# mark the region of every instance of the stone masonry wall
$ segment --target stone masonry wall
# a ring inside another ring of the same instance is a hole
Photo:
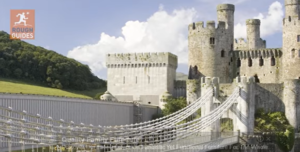
[[[158,105],[159,96],[163,93],[167,91],[172,94],[174,89],[174,83],[176,74],[177,62],[177,56],[170,53],[143,53],[139,54],[107,54],[107,88],[110,93],[117,98],[118,101],[126,101],[139,100],[146,104]]]
[[[240,75],[241,76],[247,76],[249,77],[257,75],[258,79],[259,79],[260,83],[275,83],[282,82],[282,58],[281,60],[282,54],[281,49],[257,49],[259,50],[245,51],[235,51],[234,54],[234,62],[235,69],[234,71],[236,76]],[[240,59],[240,65],[238,68],[237,61],[238,63]],[[251,66],[250,67],[249,62],[253,62]],[[270,63],[273,62],[274,64]]]
[[[299,12],[300,3],[299,5],[300,2],[296,0],[286,0],[286,15],[283,21],[283,50],[284,54],[283,55],[283,60],[286,62],[283,62],[284,69],[283,70],[284,75],[284,79],[299,79],[300,77],[300,41],[298,40],[300,36],[300,16],[299,18],[300,13],[296,11],[298,10]]]
[[[284,112],[285,110],[285,106],[283,102],[283,91],[284,87],[283,83],[279,84],[265,84],[257,83],[255,86],[255,109],[263,108],[266,111],[274,112],[279,111]]]

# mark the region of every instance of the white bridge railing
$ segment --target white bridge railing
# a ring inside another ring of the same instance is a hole
[[[76,124],[73,122],[66,122],[62,119],[58,120],[53,120],[51,117],[45,118],[39,115],[31,114],[24,111],[13,110],[12,108],[0,107],[0,132],[1,142],[7,143],[7,147],[9,152],[11,151],[12,147],[19,146],[23,149],[28,145],[33,148],[40,147],[51,147],[54,145],[68,145],[79,148],[88,146],[92,149],[98,148],[99,149],[108,150],[125,151],[137,149],[150,149],[150,147],[155,146],[170,144],[176,145],[180,147],[188,147],[211,142],[211,143],[224,141],[224,143],[235,142],[234,137],[238,135],[232,135],[232,137],[217,138],[213,138],[212,134],[203,135],[200,131],[211,125],[223,115],[236,101],[239,96],[239,88],[237,88],[230,97],[218,107],[205,116],[183,124],[177,125],[176,124],[187,118],[198,110],[212,96],[212,89],[205,93],[206,94],[193,103],[175,114],[156,120],[143,123],[121,126],[97,126],[81,124]],[[121,149],[117,147],[122,147]]]

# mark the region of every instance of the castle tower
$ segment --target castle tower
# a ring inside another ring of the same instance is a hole
[[[217,75],[214,77],[219,77],[221,83],[227,83],[232,82],[233,72],[232,70],[233,66],[232,59],[232,55],[234,39],[234,16],[235,6],[231,4],[221,4],[217,6],[217,18],[219,22],[225,22],[225,31],[218,31],[219,42],[217,46],[215,51],[217,52],[217,61],[216,59],[217,68],[214,70],[217,70]]]
[[[135,101],[139,101],[143,104],[148,104],[158,106],[162,105],[160,98],[163,93],[167,92],[173,95],[174,88],[174,84],[176,77],[177,60],[177,56],[167,52],[162,53],[139,53],[117,54],[107,54],[106,58],[107,68],[107,91],[119,101],[130,102]]]
[[[232,48],[231,48],[234,41],[234,16],[235,6],[231,4],[221,4],[217,6],[217,17],[218,21],[222,21],[225,22],[226,26],[226,34],[228,39],[227,40],[228,43],[225,43],[229,46],[228,49],[232,50]]]
[[[259,19],[248,19],[247,21],[246,19],[247,31],[248,48],[249,49],[255,49],[262,48],[261,40],[260,35],[260,25],[261,23]]]
[[[299,79],[300,77],[300,24],[300,4],[299,0],[285,0],[285,17],[283,21],[283,48],[282,46],[283,52],[283,81],[289,79]]]
[[[233,39],[234,5],[228,4],[223,4],[217,6],[218,16],[218,22],[217,27],[215,21],[207,21],[205,28],[204,26],[204,22],[193,23],[189,25],[189,34],[188,38],[189,42],[188,46],[189,48],[189,79],[198,79],[201,77],[219,77],[221,83],[227,82],[231,82],[231,75],[230,71],[232,64],[230,63],[231,59],[231,52],[233,48]]]

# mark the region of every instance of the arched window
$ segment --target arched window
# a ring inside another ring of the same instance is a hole
[[[271,58],[271,66],[275,66],[275,57],[273,55]]]
[[[241,65],[241,61],[239,57],[237,60],[237,67],[240,67]]]
[[[249,56],[248,61],[248,66],[251,67],[252,67],[252,60]]]
[[[262,57],[262,55],[259,60],[259,66],[263,66],[264,65],[264,61]]]
[[[291,58],[294,58],[295,56],[295,49],[292,49],[291,52]]]
[[[290,23],[291,21],[291,16],[288,17],[289,21]]]
[[[225,51],[223,49],[221,52],[221,57],[225,57]]]
[[[210,40],[210,44],[215,44],[215,38],[211,37]]]
[[[297,42],[300,42],[300,35],[297,35]]]

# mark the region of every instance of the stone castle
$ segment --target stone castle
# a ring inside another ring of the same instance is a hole
[[[190,103],[200,97],[208,83],[213,82],[216,89],[215,97],[217,105],[225,100],[231,93],[234,87],[242,83],[248,90],[246,98],[250,108],[245,110],[253,113],[255,109],[262,108],[269,111],[284,111],[291,124],[296,127],[300,127],[300,36],[300,0],[285,0],[285,17],[283,20],[283,44],[282,48],[266,48],[266,41],[260,37],[260,19],[250,19],[246,21],[247,29],[247,40],[242,39],[234,40],[234,18],[235,6],[231,4],[222,4],[217,6],[217,24],[213,21],[207,21],[205,27],[203,22],[199,22],[193,23],[188,26],[189,69],[188,80],[184,81],[176,81],[177,56],[170,53],[146,53],[124,54],[107,54],[107,83],[108,91],[100,98],[104,100],[127,101],[139,101],[143,104],[149,104],[158,106],[162,109],[166,98],[173,97],[178,97],[182,96],[187,98],[187,102]],[[252,80],[256,83],[252,85]],[[204,108],[202,113],[206,113]]]

